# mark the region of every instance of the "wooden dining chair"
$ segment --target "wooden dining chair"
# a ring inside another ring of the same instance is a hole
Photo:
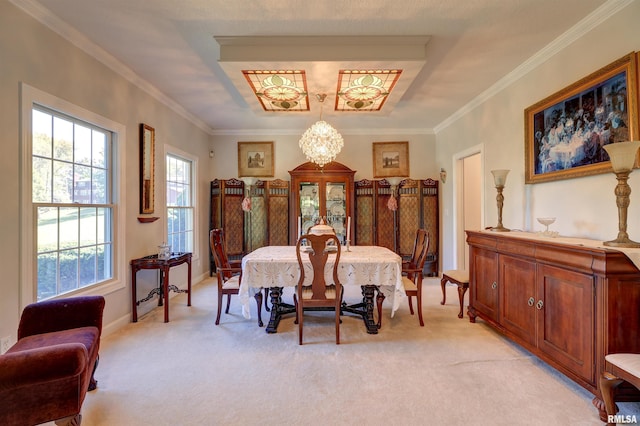
[[[618,411],[614,397],[614,391],[621,383],[626,382],[640,390],[640,354],[632,353],[616,353],[605,356],[605,368],[600,378],[600,389],[605,406],[607,417],[608,415],[607,424],[616,424],[614,418],[608,416],[615,416]]]
[[[333,307],[335,311],[336,345],[340,343],[340,310],[342,291],[342,286],[338,278],[338,268],[341,252],[340,242],[334,234],[325,234],[321,235],[305,234],[298,239],[296,246],[296,253],[300,272],[300,276],[294,297],[294,301],[296,312],[296,320],[299,331],[299,344],[302,345],[303,337],[304,309],[307,307],[311,308],[324,307]],[[304,255],[307,255],[311,263],[313,274],[310,284],[305,284],[306,275],[303,260]],[[332,269],[332,282],[327,283],[325,279],[325,269],[328,259],[334,257]],[[302,247],[302,242],[306,240],[309,245]],[[331,241],[334,245],[328,245]]]
[[[226,251],[226,246],[223,229],[212,229],[210,232],[210,248],[214,258],[218,287],[218,301],[217,314],[215,324],[219,325],[223,300],[223,296],[227,294],[227,302],[225,312],[227,315],[230,307],[231,295],[239,294],[239,290],[242,276],[242,270],[239,262],[231,262],[228,258]],[[258,323],[261,328],[264,324],[261,317],[262,307],[262,292],[258,291],[255,295],[258,311]]]
[[[412,303],[412,297],[415,296],[417,300],[417,309],[420,326],[424,326],[422,311],[422,290],[423,270],[427,255],[429,246],[429,236],[426,230],[422,229],[417,229],[413,250],[411,257],[408,261],[403,262],[402,271],[403,276],[402,281],[408,300],[411,315],[415,315]]]

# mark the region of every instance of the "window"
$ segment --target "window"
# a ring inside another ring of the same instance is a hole
[[[125,209],[119,200],[124,188],[125,162],[125,149],[119,149],[119,140],[126,140],[126,130],[124,126],[22,83],[21,88],[21,156],[22,160],[21,189],[21,306],[62,295],[104,294],[124,288],[126,282],[123,275],[127,270],[124,255]]]
[[[194,161],[187,158],[183,155],[179,155],[172,153],[166,153],[166,193],[167,215],[167,240],[173,252],[194,252],[194,184]]]
[[[36,235],[37,301],[104,281],[112,277],[113,237],[112,233],[113,207],[111,203],[110,171],[111,137],[109,132],[85,122],[39,107],[32,109],[32,201],[35,214]]]

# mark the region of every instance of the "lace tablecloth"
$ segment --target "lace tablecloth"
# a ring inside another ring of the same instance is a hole
[[[338,276],[343,286],[354,285],[376,285],[385,296],[391,300],[392,304],[391,318],[393,317],[405,294],[402,282],[402,258],[387,248],[376,246],[351,246],[349,253],[342,247],[338,271]],[[244,317],[250,319],[250,297],[262,288],[275,287],[295,287],[299,279],[299,268],[296,256],[296,246],[268,246],[257,249],[242,258],[242,278],[239,293]],[[312,277],[312,268],[307,256],[302,255],[305,262],[305,278]],[[333,263],[330,256],[325,270],[326,278],[331,281]]]

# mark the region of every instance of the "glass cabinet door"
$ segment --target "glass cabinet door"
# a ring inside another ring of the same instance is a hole
[[[320,199],[319,182],[301,182],[299,186],[300,196],[300,222],[301,228],[300,232],[303,234],[307,233],[309,228],[314,225],[320,216]]]
[[[345,182],[327,182],[326,187],[326,218],[327,224],[333,227],[339,240],[343,242],[345,241],[346,229],[347,225],[346,218],[347,218],[346,209]]]

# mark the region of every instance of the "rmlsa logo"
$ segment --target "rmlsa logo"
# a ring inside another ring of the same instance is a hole
[[[637,422],[636,415],[608,415],[608,423],[613,424],[637,424]]]

